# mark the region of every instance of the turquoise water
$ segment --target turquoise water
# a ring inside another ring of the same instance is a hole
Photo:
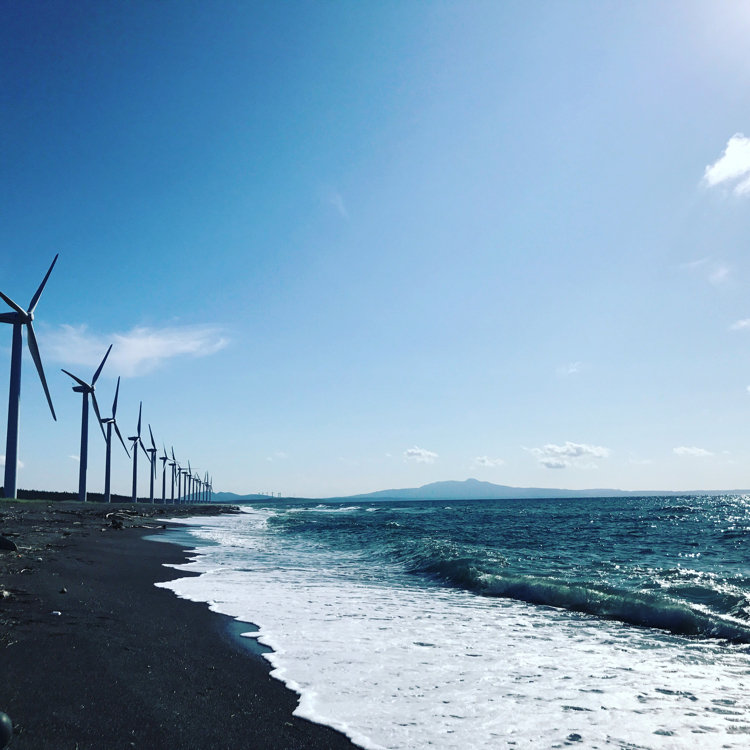
[[[692,497],[562,500],[273,504],[245,508],[241,515],[195,519],[186,526],[197,547],[194,560],[183,568],[201,574],[163,584],[185,598],[208,602],[212,608],[259,627],[249,634],[273,650],[266,655],[277,677],[301,694],[298,715],[337,727],[368,748],[458,748],[532,747],[746,748],[750,739],[750,499],[742,496]]]

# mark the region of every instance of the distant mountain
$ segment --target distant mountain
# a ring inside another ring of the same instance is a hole
[[[522,488],[495,484],[474,479],[469,479],[462,481],[446,481],[431,483],[417,488],[384,490],[371,493],[350,496],[339,499],[356,500],[421,500],[522,499],[560,498],[660,496],[696,494],[729,494],[736,493],[743,494],[746,490],[685,492],[669,491],[628,491],[616,489],[597,489],[575,490],[544,488]]]
[[[416,488],[392,489],[357,495],[315,499],[335,501],[422,500],[446,500],[523,499],[612,497],[747,494],[750,490],[682,491],[629,491],[617,489],[598,489],[576,490],[549,488],[529,488],[506,486],[470,478],[463,481],[446,481],[430,483]],[[269,502],[275,500],[308,500],[312,498],[275,498],[262,494],[253,494],[241,495],[229,492],[214,493],[214,501],[218,502],[239,504],[247,502]]]
[[[270,501],[272,498],[264,494],[248,494],[242,495],[230,492],[213,492],[213,502],[234,504],[246,502],[263,501]]]

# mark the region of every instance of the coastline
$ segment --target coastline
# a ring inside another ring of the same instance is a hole
[[[225,506],[175,506],[33,501],[26,502],[0,501],[0,532],[18,545],[18,551],[0,550],[0,648],[4,675],[0,687],[0,707],[15,724],[11,750],[50,748],[186,748],[349,749],[357,747],[339,731],[292,716],[298,696],[271,676],[268,662],[238,641],[234,619],[211,612],[206,605],[185,600],[153,584],[175,578],[175,571],[163,565],[187,561],[186,549],[174,543],[156,543],[143,538],[165,527],[151,517],[211,515],[229,511]],[[124,528],[115,528],[118,524],[108,513],[118,513]]]

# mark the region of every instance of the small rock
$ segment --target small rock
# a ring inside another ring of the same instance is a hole
[[[68,593],[67,592],[67,588],[66,587],[62,587],[59,593],[64,594]]]
[[[576,733],[572,733],[568,735],[567,740],[569,742],[578,742],[582,741],[582,737],[580,734]]]
[[[13,726],[10,717],[5,713],[0,711],[0,750],[4,750],[9,744],[12,738],[13,732]]]
[[[4,536],[0,535],[0,550],[18,551],[18,549],[16,544],[11,540]]]
[[[51,612],[51,615],[56,616],[61,616],[62,613],[60,611],[56,611],[56,610]]]

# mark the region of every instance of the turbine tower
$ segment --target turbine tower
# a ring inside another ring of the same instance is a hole
[[[101,416],[95,396],[95,384],[111,351],[112,345],[110,345],[93,377],[90,384],[66,370],[61,370],[79,384],[73,387],[73,391],[82,394],[82,406],[81,439],[79,459],[79,501],[86,502],[86,482],[88,451],[89,395],[93,405],[99,426],[106,441]]]
[[[138,446],[140,446],[147,458],[149,457],[141,438],[141,430],[142,402],[140,402],[139,409],[139,416],[137,426],[137,434],[134,436],[129,436],[129,440],[133,442],[133,472],[132,495],[132,502],[137,502],[137,468]]]
[[[177,492],[176,501],[179,505],[182,501],[182,494],[181,490],[182,478],[182,470],[179,462],[175,461],[175,465],[177,480]]]
[[[166,452],[166,448],[163,443],[163,455],[158,459],[162,461],[162,504],[166,504],[166,468],[169,458]]]
[[[153,433],[149,423],[149,430],[152,447],[146,450],[149,455],[150,467],[150,502],[154,504],[154,485],[156,470],[156,459],[157,447],[156,449]]]
[[[175,478],[177,463],[174,454],[174,450],[172,446],[171,451],[172,455],[172,459],[169,464],[171,468],[171,503],[174,504],[175,502]]]
[[[185,503],[189,502],[188,497],[188,485],[187,478],[189,474],[189,469],[182,468],[181,471],[183,478],[182,484],[183,486],[183,502]]]
[[[117,386],[112,407],[112,416],[101,420],[102,424],[107,426],[106,433],[105,483],[104,488],[104,502],[111,503],[111,454],[112,432],[113,427],[128,456],[130,455],[116,422],[116,412],[118,400],[120,381],[118,376]]]
[[[19,425],[22,352],[23,344],[22,329],[26,325],[27,333],[27,344],[39,376],[54,420],[57,421],[45,376],[33,327],[34,311],[44,288],[58,257],[56,254],[45,276],[31,300],[28,310],[24,309],[0,291],[0,297],[12,308],[14,312],[0,314],[0,321],[13,325],[9,395],[7,432],[4,479],[4,497],[15,499],[17,494],[18,433]]]

